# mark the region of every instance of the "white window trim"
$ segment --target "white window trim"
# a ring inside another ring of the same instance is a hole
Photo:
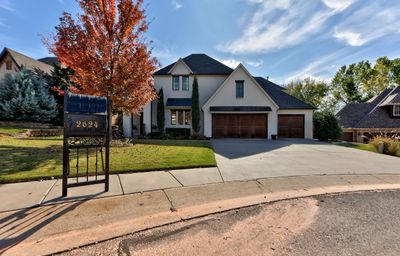
[[[397,105],[393,105],[393,116],[400,117],[400,108],[400,104],[395,104]],[[396,113],[396,107],[398,107],[399,109],[399,113]]]
[[[174,127],[190,127],[192,123],[191,113],[191,109],[171,109],[170,112],[170,125]],[[172,122],[172,112],[174,111],[176,112],[176,116],[175,120],[176,122],[174,125]],[[183,122],[182,124],[179,124],[179,112],[182,112]],[[185,121],[186,113],[189,112],[189,124],[186,124]]]

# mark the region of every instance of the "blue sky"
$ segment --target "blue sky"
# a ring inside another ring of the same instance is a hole
[[[283,83],[310,76],[328,81],[340,66],[363,60],[374,62],[375,58],[386,55],[391,58],[400,57],[400,19],[398,15],[400,11],[400,1],[394,0],[221,0],[144,0],[150,25],[146,38],[152,41],[153,53],[164,66],[191,53],[205,53],[231,66],[235,66],[241,61],[254,75],[269,76],[272,81]],[[40,35],[47,35],[53,31],[63,10],[75,14],[80,10],[74,0],[0,0],[0,48],[6,46],[36,58],[44,57],[49,55],[41,40]]]

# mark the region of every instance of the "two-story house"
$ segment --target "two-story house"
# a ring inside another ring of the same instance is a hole
[[[358,143],[368,142],[371,137],[378,134],[400,134],[400,86],[393,88],[386,88],[383,92],[364,103],[356,103],[348,104],[337,113],[342,127],[342,140],[353,142],[360,142]]]
[[[313,124],[312,119],[314,108],[309,105],[286,93],[283,88],[262,77],[253,77],[245,67],[241,64],[232,69],[205,54],[192,54],[161,69],[154,73],[154,80],[156,91],[163,90],[165,109],[165,128],[186,128],[191,129],[192,88],[194,77],[198,79],[200,109],[201,107],[200,134],[210,138],[271,138],[275,135],[288,138],[313,138]],[[143,133],[147,134],[154,131],[158,131],[157,122],[157,99],[143,107],[143,111],[139,117],[134,115],[124,115],[124,135],[129,137]]]

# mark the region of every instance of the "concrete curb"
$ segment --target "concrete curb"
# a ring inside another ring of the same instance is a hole
[[[261,179],[254,181],[230,182],[198,186],[167,189],[147,193],[151,194],[160,193],[158,199],[153,201],[154,205],[164,204],[163,208],[158,208],[150,213],[145,211],[140,213],[136,216],[114,221],[105,221],[89,227],[70,230],[64,232],[60,231],[29,237],[15,245],[11,246],[7,251],[3,251],[5,255],[39,255],[60,252],[145,230],[182,221],[250,206],[297,198],[336,193],[377,190],[387,190],[400,189],[400,175],[331,175],[333,176],[294,177]],[[94,204],[109,200],[124,199],[124,197],[117,196],[113,198],[104,198],[90,201]],[[140,199],[129,199],[129,205],[133,204]],[[106,213],[102,219],[108,219]],[[150,204],[148,208],[155,207]],[[128,201],[120,201],[124,204]]]

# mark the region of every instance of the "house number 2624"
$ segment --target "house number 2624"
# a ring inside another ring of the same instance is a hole
[[[76,128],[98,128],[98,122],[96,121],[79,121],[79,120],[75,122],[76,126]]]

